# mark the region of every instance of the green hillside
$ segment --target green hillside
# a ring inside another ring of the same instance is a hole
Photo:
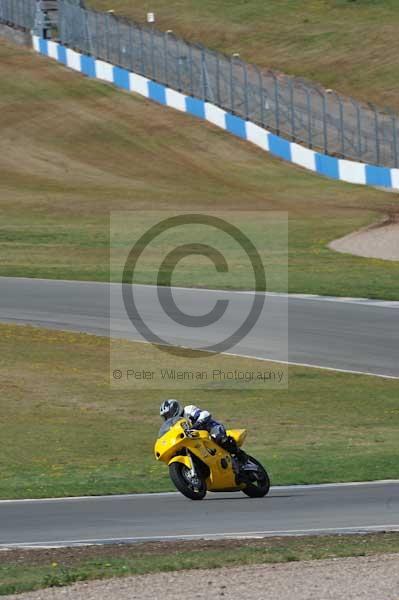
[[[14,46],[0,43],[0,217],[0,275],[101,280],[108,280],[109,214],[111,210],[166,208],[208,210],[212,208],[287,211],[289,216],[289,283],[290,291],[393,298],[398,298],[399,264],[365,259],[334,253],[326,248],[327,242],[399,209],[398,195],[324,179],[273,158],[250,144],[193,118],[77,74],[48,59]],[[245,286],[245,281],[237,278],[236,286]]]

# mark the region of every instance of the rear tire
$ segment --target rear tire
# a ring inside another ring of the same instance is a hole
[[[248,496],[252,498],[259,498],[263,497],[267,495],[270,489],[270,479],[268,474],[266,470],[261,463],[249,455],[248,458],[250,460],[258,466],[258,472],[261,478],[256,483],[252,483],[248,484],[242,491]]]
[[[169,471],[170,477],[175,486],[183,495],[192,500],[202,500],[205,496],[207,492],[206,482],[199,476],[198,477],[199,485],[193,485],[190,481],[188,474],[190,471],[183,463],[175,462],[169,466]]]

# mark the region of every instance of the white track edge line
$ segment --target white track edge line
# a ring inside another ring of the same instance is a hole
[[[133,499],[169,496],[180,496],[179,492],[151,492],[147,493],[104,495],[82,496],[74,496],[50,498],[14,499],[4,499],[0,500],[0,504],[22,503],[37,502],[57,502],[68,501],[91,500]],[[301,490],[322,489],[363,486],[394,485],[399,485],[399,479],[385,479],[379,480],[329,483],[313,484],[305,484],[273,486],[270,488],[272,492]],[[210,492],[210,494],[221,495],[217,493]]]
[[[279,364],[296,366],[330,371],[334,372],[375,377],[392,380],[398,380],[399,376],[365,371],[361,371],[304,363],[293,361],[285,361],[269,357],[262,357],[254,355],[250,355],[226,352],[220,352],[221,355],[237,357]],[[100,337],[105,337],[111,340],[122,340],[133,343],[140,343],[151,344],[151,342],[141,339],[133,339],[122,337],[113,338],[106,334],[108,330],[103,333],[98,333],[90,331],[85,331],[74,326],[68,327],[68,324],[62,323],[59,328],[54,325],[54,322],[47,322],[43,326],[40,320],[26,319],[20,320],[16,318],[11,318],[2,320],[0,316],[0,323],[8,324],[12,324],[16,326],[29,326],[37,328],[46,329],[52,331],[72,331],[84,335],[88,335]],[[193,350],[193,348],[188,346],[176,345],[175,347],[181,348],[187,350]],[[199,348],[197,351],[212,354],[212,351]],[[56,326],[58,321],[55,321]]]
[[[376,377],[393,380],[398,380],[399,376],[365,371],[361,371],[339,368],[292,361],[287,361],[273,358],[227,352],[222,352],[219,354],[226,356],[238,357],[243,358],[279,364],[297,366],[330,371],[334,372]],[[122,340],[134,343],[139,343],[152,344],[149,341],[141,339],[117,338],[110,338],[108,339],[115,340],[123,339]],[[193,347],[178,345],[164,344],[162,345],[180,348],[186,350],[193,350]],[[214,352],[201,348],[197,348],[196,351],[205,353],[214,354]],[[88,334],[92,336],[97,334]]]
[[[368,306],[368,305],[385,308],[394,308],[399,309],[399,301],[395,300],[388,300],[357,297],[333,296],[301,293],[271,292],[264,292],[267,296],[307,300],[335,302],[342,303],[363,305]],[[15,277],[5,276],[0,279],[5,279],[29,281],[38,281],[52,283],[81,284],[91,284],[107,286],[120,286],[122,283],[84,280],[49,279],[43,278]],[[204,292],[234,293],[241,294],[254,294],[254,290],[231,289],[201,288],[178,286],[173,286],[172,289],[187,291]],[[133,284],[138,287],[149,287],[153,288],[157,286],[149,284]]]
[[[379,531],[399,531],[399,523],[395,524],[373,525],[364,525],[340,527],[317,528],[286,530],[272,530],[241,532],[210,533],[192,534],[149,536],[143,536],[120,538],[94,538],[82,540],[67,540],[35,542],[28,542],[6,543],[0,544],[0,547],[6,548],[25,547],[52,547],[74,545],[87,545],[130,542],[172,540],[197,539],[206,539],[233,538],[242,537],[246,538],[257,537],[297,536],[313,534],[334,533],[341,533],[348,532],[357,533]]]
[[[253,355],[247,355],[235,353],[224,352],[220,354],[231,356],[245,358],[274,363],[281,364],[326,370],[341,373],[346,373],[355,375],[359,375],[370,376],[388,379],[398,380],[399,376],[390,375],[386,374],[369,372],[365,371],[361,371],[332,367],[292,361],[285,361],[277,359],[266,357],[261,357]]]

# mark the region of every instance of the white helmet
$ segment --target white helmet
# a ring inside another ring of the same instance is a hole
[[[160,407],[160,416],[164,418],[164,420],[183,415],[183,409],[181,405],[177,400],[173,399],[168,399],[163,401]]]

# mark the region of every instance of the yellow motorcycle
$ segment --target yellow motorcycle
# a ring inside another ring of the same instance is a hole
[[[160,431],[160,436],[156,441],[154,449],[156,459],[168,464],[170,477],[176,488],[185,496],[193,500],[200,500],[204,498],[208,490],[214,492],[223,492],[242,491],[248,496],[254,498],[264,497],[270,490],[270,482],[268,474],[262,465],[254,458],[244,453],[244,460],[239,460],[215,443],[207,431],[191,429],[188,421],[184,418],[179,418]],[[246,437],[246,430],[242,429],[226,431],[236,442],[240,448]]]

